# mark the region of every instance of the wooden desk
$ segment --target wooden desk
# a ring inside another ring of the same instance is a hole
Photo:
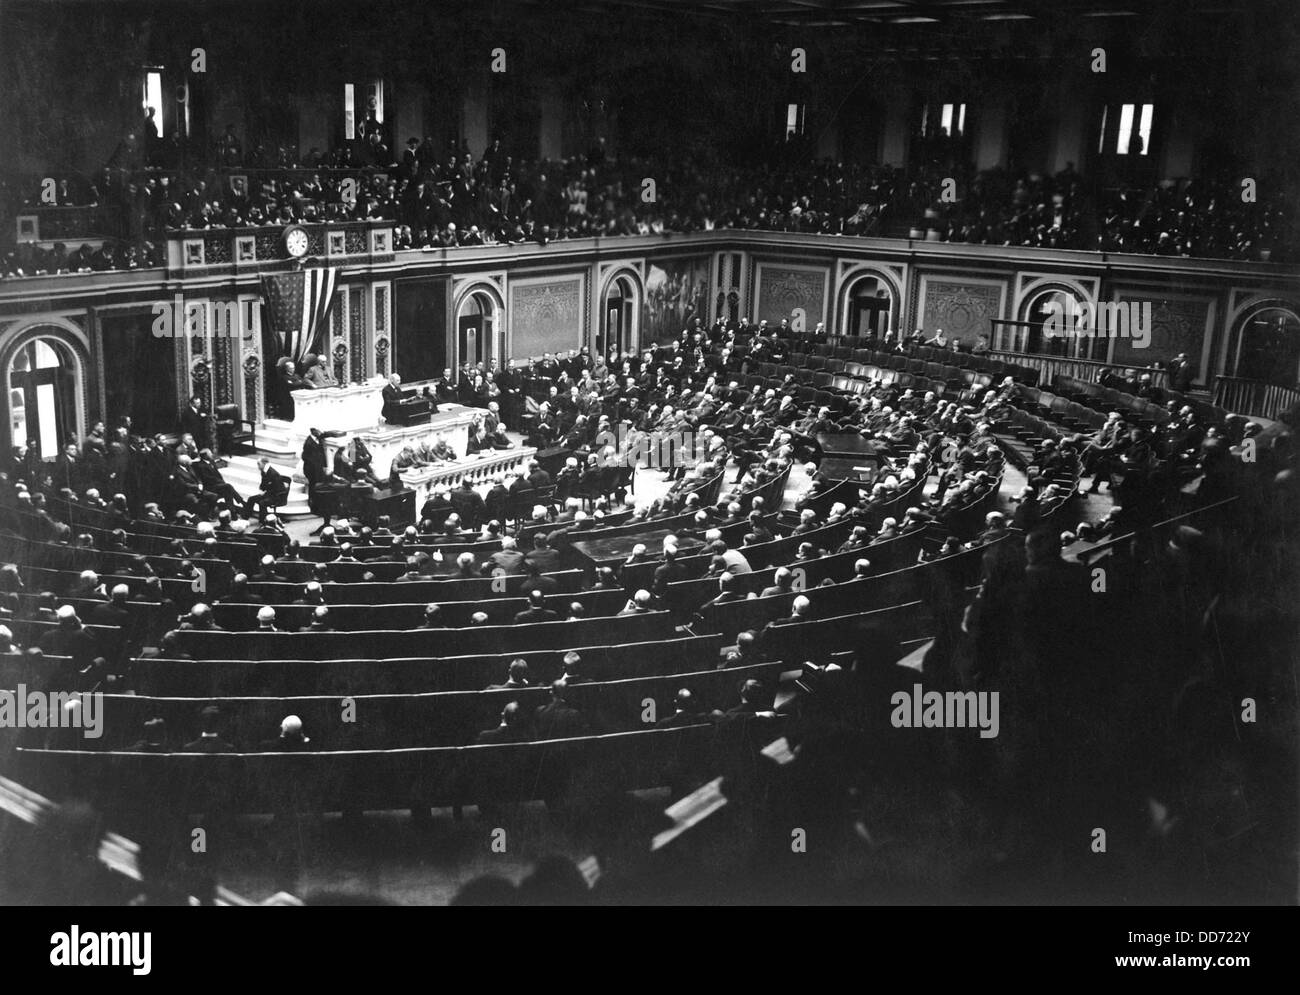
[[[818,468],[820,474],[831,480],[846,480],[873,483],[879,471],[878,461],[870,455],[850,458],[835,457],[823,459]]]
[[[853,433],[819,434],[815,438],[826,457],[858,459],[859,463],[878,462],[880,452],[888,450],[888,444]]]
[[[644,543],[650,560],[660,559],[664,538],[673,533],[670,529],[659,529],[634,535],[613,536],[606,538],[595,538],[572,542],[570,546],[595,567],[620,565],[629,557],[637,544]],[[678,538],[678,558],[703,551],[703,543],[698,539]]]

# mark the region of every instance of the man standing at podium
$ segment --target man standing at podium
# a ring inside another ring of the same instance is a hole
[[[400,375],[394,372],[388,376],[388,383],[382,390],[383,405],[381,414],[385,422],[391,422],[400,415],[400,403],[403,398]]]

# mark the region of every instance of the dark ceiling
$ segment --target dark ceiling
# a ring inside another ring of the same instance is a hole
[[[904,25],[949,24],[962,21],[1004,21],[1059,20],[1063,18],[1141,18],[1155,14],[1193,16],[1234,16],[1261,5],[1244,0],[593,0],[580,6],[593,10],[623,7],[651,11],[727,17],[741,16],[782,25],[805,27],[841,27],[857,25]]]

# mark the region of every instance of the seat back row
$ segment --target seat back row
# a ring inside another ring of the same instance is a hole
[[[425,693],[421,694],[219,698],[202,700],[105,693],[99,701],[99,737],[87,740],[82,729],[28,729],[20,740],[27,746],[58,745],[68,749],[125,750],[140,740],[147,720],[160,717],[166,724],[166,745],[175,751],[200,736],[200,709],[214,705],[220,712],[219,732],[226,741],[245,752],[256,752],[276,736],[282,719],[291,714],[300,718],[314,751],[404,749],[472,743],[478,732],[495,727],[506,703],[519,702],[529,720],[534,710],[550,701],[550,686],[539,682],[525,688]],[[781,663],[761,663],[731,670],[708,669],[700,671],[571,684],[565,694],[566,703],[579,711],[591,732],[617,732],[653,726],[657,719],[672,714],[674,697],[681,688],[690,690],[698,710],[725,709],[737,703],[739,688],[748,679],[772,682],[780,675]]]
[[[779,723],[765,724],[759,730],[747,724],[699,725],[531,743],[343,752],[276,754],[166,754],[18,749],[18,775],[35,790],[79,797],[107,812],[246,812],[363,810],[563,797],[573,784],[597,785],[608,794],[658,787],[727,769],[779,734]]]
[[[641,642],[672,637],[674,630],[669,612],[661,611],[622,616],[524,625],[483,625],[449,629],[388,630],[296,633],[276,632],[225,632],[184,630],[177,633],[177,648],[197,659],[288,659],[315,660],[374,657],[384,658],[422,656],[434,658],[443,656],[559,648],[598,641]]]

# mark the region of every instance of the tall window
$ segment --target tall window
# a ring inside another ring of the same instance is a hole
[[[146,115],[149,109],[153,109],[152,123],[157,137],[162,137],[163,130],[162,72],[160,67],[147,69],[144,75],[142,100]]]
[[[790,102],[787,106],[785,133],[787,139],[795,135],[803,135],[804,127],[805,105]]]
[[[967,104],[963,103],[945,103],[937,105],[923,104],[920,126],[920,132],[923,137],[934,137],[944,135],[955,137],[964,136]]]
[[[1150,143],[1154,111],[1154,104],[1135,104],[1127,103],[1110,107],[1104,107],[1102,116],[1098,147],[1099,152],[1106,152],[1109,147],[1116,155],[1137,155],[1146,156],[1150,154]],[[1110,133],[1111,122],[1114,121],[1114,131]]]
[[[344,136],[346,140],[353,140],[359,137],[359,132],[365,132],[365,123],[372,114],[376,122],[382,124],[384,120],[384,85],[382,79],[363,84],[344,83]],[[363,95],[359,102],[358,91]]]

